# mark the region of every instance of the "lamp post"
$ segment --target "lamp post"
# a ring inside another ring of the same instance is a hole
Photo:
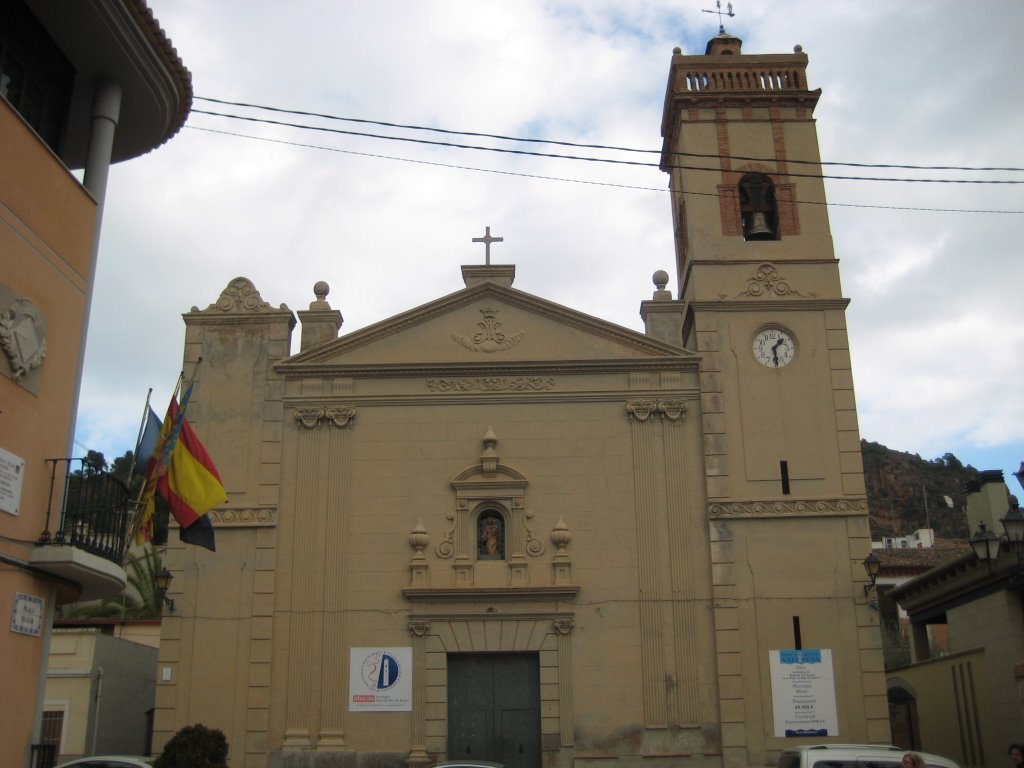
[[[992,568],[992,561],[998,558],[1000,543],[1000,537],[994,532],[987,530],[984,522],[979,522],[979,531],[974,534],[969,541],[977,560],[987,562],[990,572]]]
[[[156,581],[159,595],[161,599],[172,614],[175,610],[174,600],[166,595],[171,581],[173,580],[173,575],[163,566],[160,571],[156,574]]]
[[[1022,547],[1024,544],[1024,510],[1016,508],[1008,511],[1001,521],[1009,543],[1011,547],[1017,554],[1019,563],[1021,559]]]
[[[878,574],[880,569],[881,561],[873,551],[864,559],[863,564],[871,583],[864,585],[864,593],[866,598],[870,591],[875,585]]]

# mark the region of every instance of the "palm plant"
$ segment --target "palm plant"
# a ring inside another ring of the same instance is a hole
[[[163,599],[157,583],[157,575],[161,569],[161,558],[157,550],[147,545],[139,554],[129,554],[125,564],[128,578],[128,586],[122,594],[112,598],[107,598],[95,603],[83,604],[66,614],[66,618],[91,618],[152,619],[162,616]]]

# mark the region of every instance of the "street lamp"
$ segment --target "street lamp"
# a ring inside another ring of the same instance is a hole
[[[1024,550],[1024,511],[1019,508],[1015,508],[1009,510],[1001,520],[1005,532],[1011,549],[1016,553],[1018,561],[1018,565],[1021,565],[1022,559],[1022,550]]]
[[[881,561],[873,551],[862,561],[871,583],[864,585],[864,593],[866,598],[870,591],[875,585],[878,574],[880,569]]]
[[[969,541],[971,547],[975,555],[978,560],[987,562],[990,571],[992,567],[992,561],[998,558],[1000,543],[1000,537],[992,531],[987,530],[984,522],[979,522],[979,531],[974,534]]]
[[[160,571],[156,575],[156,581],[159,595],[162,601],[167,605],[170,612],[173,613],[175,609],[174,599],[167,597],[167,593],[170,583],[173,579],[173,575],[163,566]]]

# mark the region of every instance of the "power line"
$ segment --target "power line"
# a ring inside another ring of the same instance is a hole
[[[376,159],[382,159],[445,168],[552,181],[663,193],[668,193],[672,190],[661,187],[649,187],[543,175],[459,165],[342,149],[320,145],[257,136],[201,127],[186,125],[188,129],[204,132],[296,147],[313,149]],[[825,205],[831,207],[928,212],[967,213],[1024,214],[1024,210],[996,210],[916,207],[845,203],[828,203],[821,201],[794,200],[794,204]],[[692,196],[721,197],[718,193],[690,191],[684,191],[679,194]]]
[[[627,152],[660,155],[662,150],[631,148],[612,145],[591,144],[545,139],[519,137],[481,132],[463,131],[359,118],[344,117],[325,113],[297,110],[198,96],[195,99],[226,105],[338,121],[403,129],[508,141]],[[944,166],[930,165],[886,164],[786,159],[787,164],[911,170],[948,170],[972,172],[1024,172],[1024,168],[1010,167]],[[669,154],[675,156],[722,160],[726,159],[759,162],[776,162],[775,158],[684,152],[675,151]]]
[[[659,163],[549,153],[525,150],[464,144],[346,130],[218,112],[193,109],[191,114],[201,114],[257,123],[342,135],[356,136],[442,147],[483,151],[507,154],[641,167],[660,167]],[[794,178],[803,178],[884,182],[949,184],[987,184],[1010,185],[1024,184],[1024,180],[948,179],[913,179],[889,177],[847,176],[785,172],[776,175]],[[721,173],[721,168],[680,165],[670,165],[667,169],[688,170]]]

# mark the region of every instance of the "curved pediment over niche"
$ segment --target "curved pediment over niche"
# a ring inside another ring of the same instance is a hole
[[[291,312],[285,303],[276,309],[263,300],[259,292],[251,281],[244,277],[237,277],[228,283],[215,303],[211,304],[204,310],[199,310],[197,306],[192,306],[192,312],[199,312],[205,314],[252,314],[275,313],[286,311]]]

